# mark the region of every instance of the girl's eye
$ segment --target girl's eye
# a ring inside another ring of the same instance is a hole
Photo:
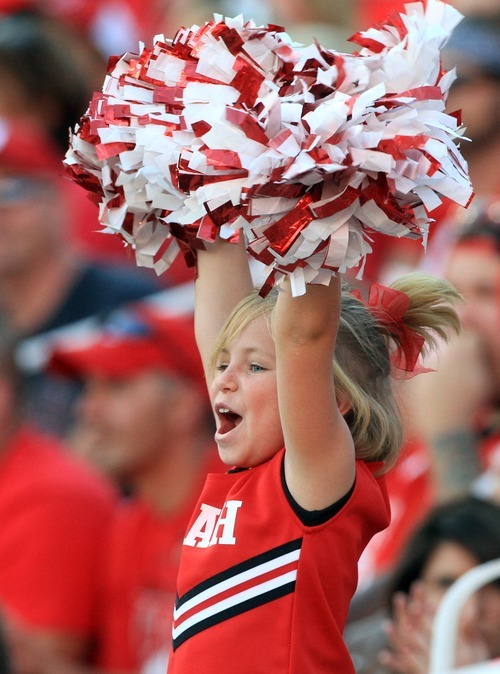
[[[227,364],[225,363],[221,363],[217,365],[215,369],[216,369],[217,372],[221,372],[225,371],[226,368],[227,370]]]
[[[253,364],[250,364],[250,370],[251,372],[255,372],[264,371],[265,368],[255,363],[251,363]]]

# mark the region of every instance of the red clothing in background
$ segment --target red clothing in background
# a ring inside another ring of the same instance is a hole
[[[19,431],[0,455],[0,606],[7,617],[23,625],[84,635],[90,634],[95,629],[98,573],[102,545],[116,501],[115,490],[84,463],[70,455],[53,440],[26,427]]]
[[[406,0],[376,0],[357,0],[356,7],[356,11],[357,17],[355,25],[359,26],[360,30],[365,30],[374,24],[383,20],[394,11],[403,11]]]
[[[175,587],[181,542],[192,507],[190,502],[189,511],[180,513],[173,518],[163,517],[154,513],[148,505],[138,499],[132,498],[122,504],[113,523],[105,570],[98,665],[105,671],[139,672],[145,663],[155,657],[167,657],[170,644],[170,628],[175,597]]]
[[[435,503],[435,489],[432,477],[429,451],[426,445],[415,439],[406,442],[402,449],[397,463],[385,476],[391,511],[391,523],[387,528],[374,536],[367,546],[360,560],[359,569],[359,583],[361,588],[392,570],[403,549],[407,540]]]
[[[171,627],[176,588],[176,582],[182,543],[188,522],[208,471],[222,471],[224,467],[214,448],[209,455],[205,470],[200,470],[200,476],[193,486],[192,494],[188,495],[181,509],[172,514],[164,515],[154,511],[151,506],[138,497],[133,497],[121,503],[114,518],[108,542],[106,560],[103,569],[103,587],[98,665],[104,671],[115,671],[135,673],[144,671],[165,673],[171,641]]]

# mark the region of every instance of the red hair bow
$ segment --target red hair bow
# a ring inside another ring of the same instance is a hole
[[[397,373],[401,371],[403,377],[410,377],[430,370],[417,363],[425,343],[425,337],[405,325],[404,318],[410,304],[410,298],[403,292],[374,282],[370,287],[367,301],[364,300],[358,290],[353,290],[352,294],[365,305],[381,327],[385,328],[396,345],[396,349],[391,353],[391,363],[395,371],[394,375],[398,378]]]

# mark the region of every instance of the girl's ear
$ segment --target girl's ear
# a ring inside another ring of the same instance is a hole
[[[344,416],[351,410],[352,406],[350,402],[346,399],[344,395],[337,393],[337,405],[342,416]]]

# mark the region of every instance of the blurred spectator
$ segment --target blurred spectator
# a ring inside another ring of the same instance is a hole
[[[396,464],[386,475],[386,481],[391,510],[391,522],[387,528],[373,537],[360,558],[358,566],[359,579],[358,587],[361,592],[370,587],[376,595],[381,579],[391,572],[397,559],[404,549],[408,538],[433,506],[436,498],[432,472],[432,466],[428,449],[423,441],[415,437],[409,437],[405,441]]]
[[[406,440],[397,465],[386,475],[392,514],[391,524],[371,541],[360,561],[360,587],[364,588],[379,576],[390,571],[409,534],[435,503],[472,491],[500,503],[500,202],[494,201],[483,204],[477,199],[465,214],[463,223],[456,218],[445,221],[439,234],[433,241],[424,260],[426,270],[451,281],[463,295],[465,302],[457,307],[462,321],[462,333],[450,340],[427,365],[435,370],[396,384],[405,423]]]
[[[0,0],[0,16],[25,13],[39,13],[57,20],[65,28],[71,28],[79,36],[89,40],[104,57],[136,48],[139,39],[145,39],[155,27],[154,18],[158,18],[158,6],[162,0],[152,0],[147,6],[137,0]]]
[[[428,446],[433,464],[433,478],[437,491],[437,498],[442,500],[477,488],[486,496],[500,501],[500,201],[492,201],[480,209],[472,208],[469,215],[475,217],[461,226],[457,223],[449,234],[457,237],[446,250],[439,249],[442,263],[442,274],[455,285],[465,298],[463,305],[458,307],[463,327],[462,334],[444,345],[438,354],[439,366],[436,371],[408,382],[408,400],[409,412],[414,424],[414,431]],[[481,475],[480,482],[474,482]]]
[[[60,174],[64,173],[62,160],[69,146],[69,133],[86,110],[93,91],[101,88],[106,68],[105,60],[85,37],[60,20],[32,9],[26,10],[0,16],[0,116],[17,120],[24,120],[42,127],[42,132],[51,137],[54,142],[54,150],[58,151],[60,164],[58,170]],[[64,183],[65,198],[71,203],[72,216],[65,224],[68,236],[86,252],[94,257],[124,261],[123,244],[117,238],[99,234],[98,209],[89,199],[85,191],[67,179]]]
[[[482,198],[500,197],[500,173],[498,169],[500,157],[500,10],[497,3],[495,12],[484,16],[473,14],[466,16],[455,29],[443,52],[443,63],[446,68],[456,66],[458,78],[451,87],[446,108],[451,112],[461,109],[463,122],[466,128],[466,135],[472,142],[463,142],[460,147],[468,164],[470,178],[476,194]]]
[[[40,13],[29,11],[0,16],[0,90],[9,91],[9,96],[1,96],[0,114],[28,118],[46,129],[58,145],[63,156],[68,146],[69,130],[86,110],[88,102],[96,86],[100,85],[106,62],[87,41],[61,23]]]
[[[64,175],[63,158],[69,146],[69,134],[86,111],[94,91],[101,90],[106,74],[106,61],[81,31],[49,13],[49,7],[44,4],[45,11],[30,9],[0,17],[0,117],[27,121],[32,124],[41,126],[41,133],[50,136],[55,143],[54,150],[59,152],[58,174]],[[103,235],[98,219],[98,206],[88,197],[88,192],[69,179],[60,181],[71,217],[66,218],[65,229],[68,240],[90,258],[135,266],[133,255],[119,236]],[[193,271],[179,258],[159,280],[163,287],[193,279]],[[67,10],[83,9],[90,5],[72,2],[64,4]],[[133,51],[138,49],[138,41],[129,47]]]
[[[37,431],[26,422],[23,411],[22,377],[15,363],[13,345],[3,322],[0,331],[0,517],[2,534],[0,538],[0,614],[14,674],[55,674],[89,661],[96,629],[98,592],[97,573],[102,548],[116,501],[116,492],[113,486],[83,461],[69,455],[69,451]]]
[[[213,444],[213,424],[200,361],[194,340],[192,315],[167,315],[149,306],[136,305],[109,315],[98,336],[85,343],[58,346],[50,365],[63,374],[83,378],[85,385],[78,411],[72,446],[129,490],[131,497],[123,502],[113,522],[103,565],[103,586],[98,664],[103,671],[124,674],[165,674],[168,654],[178,561],[186,526],[207,472],[223,469]]]
[[[434,508],[413,533],[393,572],[385,581],[383,592],[379,592],[378,609],[358,621],[353,618],[367,598],[362,592],[355,600],[351,608],[351,619],[344,635],[355,664],[357,674],[428,674],[432,624],[438,606],[444,593],[457,578],[477,565],[500,557],[500,507],[496,504],[470,495]],[[496,582],[479,590],[463,609],[457,642],[456,666],[463,666],[488,659],[500,658],[500,585]]]
[[[482,563],[500,558],[500,508],[495,504],[465,496],[463,501],[451,502],[436,508],[413,536],[395,573],[389,591],[393,599],[392,621],[389,626],[388,637],[393,652],[385,651],[381,659],[389,671],[404,674],[427,674],[432,622],[444,593],[457,578],[467,571]],[[459,628],[455,666],[463,666],[488,659],[500,658],[500,584],[496,582],[481,589],[464,608]]]
[[[0,283],[2,288],[0,307],[21,339],[47,332],[157,291],[161,286],[151,270],[140,270],[131,265],[124,266],[100,263],[86,259],[68,242],[67,225],[72,216],[65,199],[64,186],[66,181],[61,178],[58,152],[40,130],[24,123],[0,119]],[[54,386],[50,377],[34,373],[29,382],[28,401],[30,416],[48,431],[63,432],[68,420],[71,389]]]

